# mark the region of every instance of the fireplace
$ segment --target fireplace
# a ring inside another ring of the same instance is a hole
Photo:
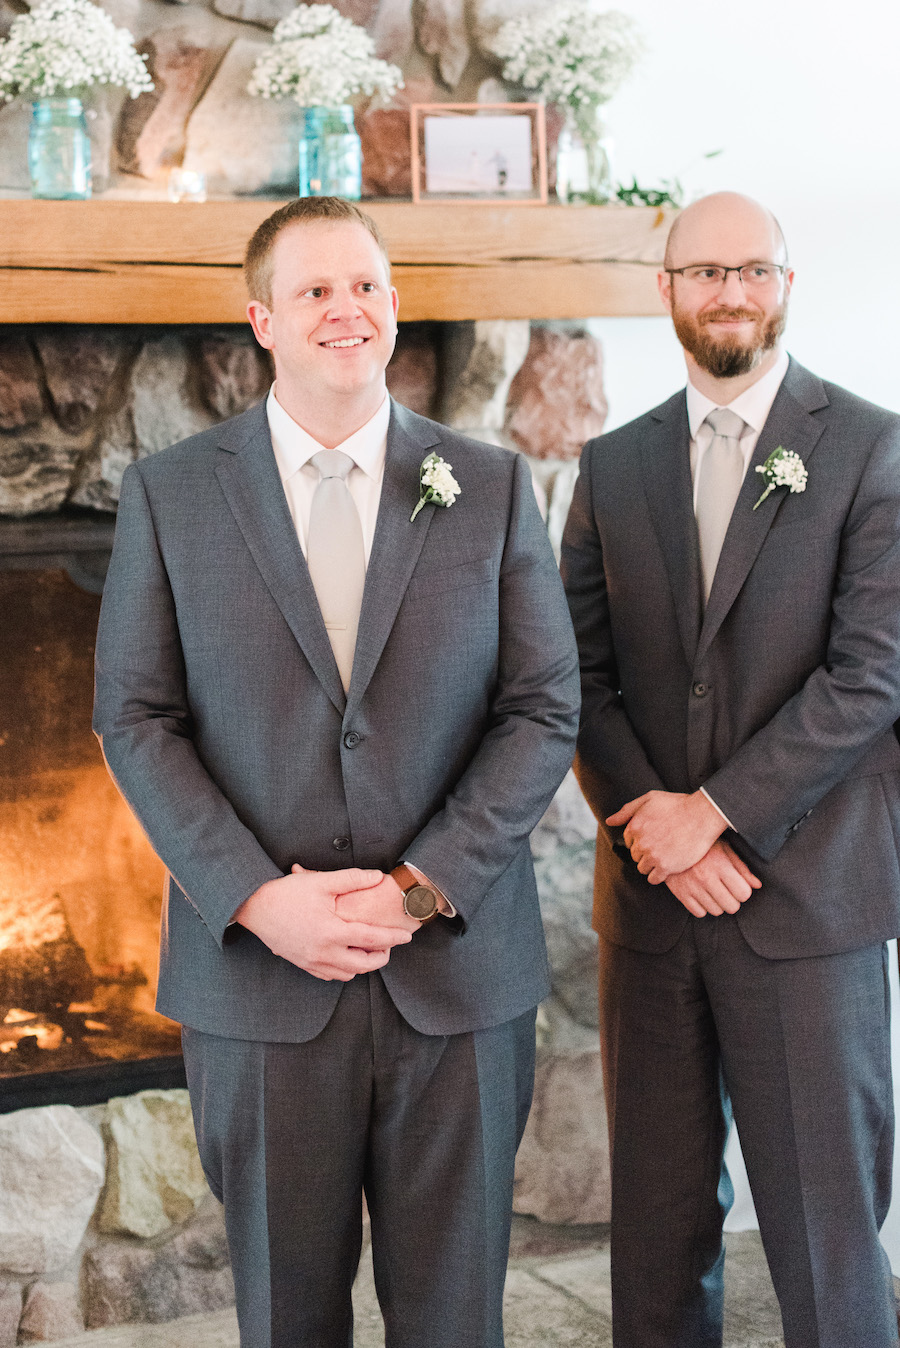
[[[0,537],[0,729],[0,1112],[45,1103],[92,1103],[144,1087],[183,1085],[178,1027],[153,1011],[163,871],[108,775],[90,728],[94,640],[112,520],[76,514],[3,523]]]

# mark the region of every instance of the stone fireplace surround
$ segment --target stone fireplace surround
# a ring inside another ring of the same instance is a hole
[[[196,1153],[185,1092],[176,1088],[122,1095],[102,1104],[22,1109],[8,1091],[0,1123],[0,1346],[60,1339],[87,1329],[128,1321],[161,1321],[228,1304],[233,1295],[220,1207],[207,1190]],[[66,569],[87,590],[101,585],[121,473],[129,461],[244,409],[263,394],[271,378],[267,359],[244,330],[233,327],[108,327],[68,325],[0,329],[0,557],[5,565]],[[554,1222],[598,1222],[608,1217],[608,1169],[596,1023],[596,954],[589,922],[594,823],[570,776],[533,837],[533,845],[554,973],[554,992],[539,1014],[538,1088],[517,1171],[516,1210]],[[558,542],[583,440],[601,429],[605,415],[600,345],[581,324],[486,320],[452,324],[403,324],[388,382],[398,400],[485,440],[506,444],[527,454],[554,542]]]
[[[109,543],[109,515],[115,511],[122,474],[128,463],[244,410],[264,395],[272,377],[267,354],[257,347],[248,328],[236,327],[70,325],[0,326],[0,519],[30,520],[28,527],[3,526],[0,554],[65,552],[60,526],[76,538],[93,537],[89,552],[102,552]],[[606,412],[599,345],[581,323],[486,320],[451,324],[402,323],[387,379],[393,396],[414,410],[491,442],[508,444],[529,456],[542,487],[550,489],[560,473],[575,461],[586,436],[600,431]],[[45,516],[48,529],[42,539],[37,517]]]

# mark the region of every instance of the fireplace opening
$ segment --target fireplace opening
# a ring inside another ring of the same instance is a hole
[[[83,1103],[147,1085],[182,1083],[179,1027],[153,1011],[163,869],[108,775],[91,728],[94,644],[100,600],[58,566],[0,570],[0,1110],[53,1100]]]

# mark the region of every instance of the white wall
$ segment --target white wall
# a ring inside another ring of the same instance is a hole
[[[784,228],[796,274],[786,339],[787,349],[816,372],[900,413],[900,4],[892,0],[757,0],[753,6],[704,0],[619,0],[618,6],[643,25],[650,49],[639,70],[608,108],[617,177],[649,186],[670,175],[682,176],[690,196],[723,188],[746,191],[773,209]],[[611,429],[661,401],[684,382],[683,360],[667,319],[594,319],[591,326],[604,340]],[[736,1230],[756,1222],[735,1137],[728,1153],[739,1198],[728,1225]],[[900,1197],[898,1193],[882,1234],[895,1274],[900,1275]],[[895,1094],[900,1095],[900,1024],[896,953],[892,951]],[[681,174],[682,167],[722,146],[726,152]],[[900,1132],[894,1174],[900,1176]]]
[[[788,350],[817,373],[900,412],[900,6],[892,0],[757,0],[754,5],[688,0],[597,0],[598,8],[619,7],[640,23],[650,48],[641,65],[608,108],[618,178],[652,185],[673,174],[681,176],[690,196],[724,188],[746,191],[773,209],[783,225],[796,274],[786,339]],[[598,319],[592,326],[605,342],[611,429],[662,400],[684,382],[683,362],[666,319]],[[722,147],[721,157],[689,166],[704,153]]]

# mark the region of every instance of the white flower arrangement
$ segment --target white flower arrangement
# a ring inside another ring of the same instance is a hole
[[[778,446],[767,458],[765,463],[756,467],[756,472],[762,475],[767,484],[765,489],[753,507],[755,511],[776,488],[787,487],[790,493],[803,493],[807,487],[808,472],[800,456],[794,452],[786,450],[783,446]]]
[[[453,475],[451,465],[435,453],[430,453],[423,461],[420,467],[420,498],[410,518],[412,523],[420,511],[427,503],[450,508],[462,490]]]
[[[564,105],[577,113],[582,110],[595,114],[595,109],[610,99],[630,72],[643,50],[643,42],[636,24],[626,15],[617,11],[598,13],[579,0],[560,0],[560,2],[505,21],[489,46],[492,51],[504,60],[502,73],[505,78],[539,94],[547,101]]]
[[[133,35],[126,29],[117,27],[110,16],[89,0],[41,0],[30,13],[18,16],[12,23],[8,38],[0,43],[0,96],[5,102],[24,94],[39,99],[62,95],[78,96],[84,90],[97,85],[112,85],[126,88],[132,98],[153,88],[144,57],[135,51]]]
[[[376,57],[373,41],[364,30],[328,4],[301,5],[275,26],[272,45],[258,58],[247,87],[250,94],[268,99],[292,98],[301,106],[336,106],[350,102],[355,96],[378,93],[387,98],[404,84],[400,68]]]

